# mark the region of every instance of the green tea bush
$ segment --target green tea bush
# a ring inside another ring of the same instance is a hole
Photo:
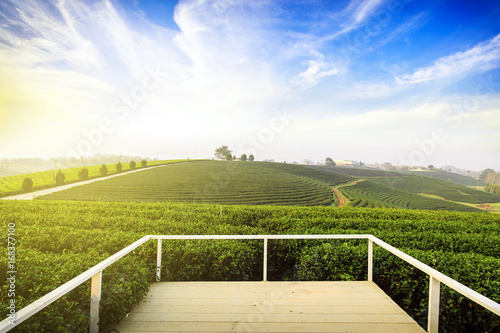
[[[262,280],[262,242],[253,241],[217,240],[202,240],[172,241],[163,241],[162,278],[167,281],[207,281]]]
[[[495,301],[500,302],[500,216],[495,214],[391,209],[369,209],[321,207],[223,206],[221,217],[219,205],[196,205],[192,204],[30,201],[0,201],[0,216],[4,227],[11,223],[16,224],[17,254],[19,269],[16,299],[20,309],[51,291],[145,235],[276,234],[372,234]],[[162,281],[197,280],[262,280],[263,240],[198,240],[180,241],[163,240]],[[269,240],[268,247],[268,280],[365,280],[367,273],[367,240]],[[115,324],[139,302],[147,290],[148,283],[155,280],[157,243],[151,240],[104,271],[101,305],[101,328],[107,329]],[[376,245],[374,251],[374,281],[425,328],[427,318],[428,278],[421,272]],[[87,332],[89,317],[90,282],[86,282],[15,329],[19,332]],[[500,332],[499,318],[442,285],[441,300],[441,329],[445,332]],[[0,304],[7,301],[7,285],[0,290]],[[0,279],[6,280],[6,270],[0,270]],[[0,258],[0,265],[6,265],[6,256]],[[6,316],[6,308],[1,308],[0,315]]]
[[[422,326],[426,327],[427,319],[429,278],[426,274],[383,249],[374,244],[374,267],[373,272],[374,282],[378,285],[400,306]],[[347,281],[355,280],[360,281],[367,279],[367,245],[354,246],[344,241],[337,241],[337,244],[325,243],[314,247],[304,248],[298,257],[296,278],[300,280]],[[472,289],[481,293],[495,301],[500,303],[500,282],[498,278],[500,274],[500,262],[496,259],[475,254],[467,253],[458,254],[440,251],[422,251],[403,248],[404,252],[458,281]],[[440,332],[500,332],[500,318],[467,298],[442,284],[440,304]]]

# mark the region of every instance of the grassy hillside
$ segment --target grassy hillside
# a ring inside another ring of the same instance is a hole
[[[0,196],[12,195],[22,193],[22,182],[27,176],[33,180],[34,190],[37,190],[55,186],[54,181],[54,170],[47,170],[49,171],[44,171],[5,177],[0,178]],[[60,169],[65,175],[65,183],[69,183],[79,181],[78,173],[83,167],[77,167],[73,168]],[[100,176],[100,169],[102,165],[94,165],[85,167],[89,170],[89,178],[95,178]],[[169,160],[165,161],[160,161],[148,162],[148,166],[180,162],[185,160]],[[106,166],[108,170],[108,175],[116,174],[116,168],[115,164],[107,164]],[[130,170],[129,163],[122,163],[123,168],[122,171],[126,171]],[[136,161],[136,169],[141,167],[140,161]]]
[[[440,170],[435,170],[431,171],[409,171],[401,172],[406,174],[427,177],[439,179],[461,185],[468,186],[484,186],[485,184],[484,182],[474,178],[451,172]]]
[[[419,176],[410,174],[360,168],[347,168],[337,167],[315,166],[310,168],[330,173],[356,177],[369,180],[369,183],[360,183],[353,187],[342,187],[341,191],[352,201],[351,205],[360,205],[364,207],[375,207],[386,206],[393,207],[396,201],[396,207],[411,207],[421,209],[443,209],[471,211],[467,208],[453,202],[458,202],[471,205],[477,205],[500,202],[500,197],[484,191],[436,178]],[[427,201],[434,198],[442,199],[448,202]],[[413,194],[425,194],[426,200],[420,197]],[[444,172],[434,171],[426,174],[439,174]],[[466,177],[456,175],[461,179]],[[372,183],[379,183],[379,187]]]
[[[365,168],[343,167],[339,167],[335,166],[336,167],[326,166],[307,166],[310,168],[327,172],[351,176],[359,178],[376,177],[394,177],[401,176],[401,174],[396,172],[390,172],[382,170],[378,170]]]
[[[399,208],[418,209],[441,210],[450,210],[472,212],[477,212],[481,210],[472,207],[442,200],[426,197],[403,190],[377,183],[370,180],[377,180],[382,178],[371,178],[369,180],[365,180],[352,185],[340,188],[342,192],[350,201],[349,206],[370,208],[375,207],[386,207]]]
[[[484,186],[484,182],[479,181],[473,178],[464,176],[460,174],[440,170],[426,171],[388,171],[363,168],[341,167],[317,166],[309,166],[312,168],[330,172],[362,178],[381,177],[401,177],[402,175],[407,176],[420,176],[434,178],[464,186]]]
[[[17,254],[16,296],[18,310],[143,236],[151,234],[372,234],[499,303],[500,301],[500,215],[487,214],[390,209],[372,209],[313,207],[225,206],[221,217],[218,205],[204,205],[157,203],[65,202],[57,201],[0,201],[0,218],[5,228],[10,223],[16,224]],[[167,280],[259,280],[262,276],[262,241],[164,241],[162,275]],[[363,241],[269,241],[268,276],[270,280],[365,280],[367,275],[367,242]],[[156,243],[151,241],[103,272],[103,286],[101,306],[101,328],[110,327],[126,315],[143,296],[155,275]],[[427,318],[428,278],[382,249],[374,246],[374,281],[425,328]],[[90,283],[86,283],[19,326],[19,332],[81,332],[83,327],[88,327]],[[443,286],[441,290],[441,309],[440,328],[446,332],[499,332],[500,318],[481,308],[474,303]],[[0,300],[4,305],[8,302],[7,284],[3,284]],[[0,265],[6,266],[7,256],[0,256]],[[0,270],[0,279],[6,280],[7,270]],[[8,308],[2,307],[0,315],[5,316]]]
[[[481,211],[477,208],[446,201],[436,198],[417,195],[425,190],[427,194],[441,193],[442,197],[450,200],[468,202],[473,204],[500,201],[500,198],[490,194],[439,180],[414,176],[380,177],[380,171],[361,169],[357,171],[376,176],[355,184],[360,178],[334,172],[339,168],[331,170],[281,163],[222,161],[193,161],[189,163],[170,165],[164,168],[157,168],[73,188],[39,197],[42,200],[68,200],[157,202],[162,201],[196,203],[213,203],[227,205],[298,205],[305,206],[332,205],[336,200],[331,187],[337,187],[349,201],[350,206],[371,208],[380,207],[439,210]]]
[[[429,177],[415,176],[403,176],[399,177],[389,177],[371,178],[370,180],[381,184],[388,185],[397,189],[403,190],[414,193],[430,194],[441,197],[447,200],[455,201],[474,204],[491,203],[500,202],[500,197],[487,192],[478,190],[446,181]]]
[[[330,188],[327,184],[316,179],[303,175],[294,168],[280,168],[271,163],[224,161],[194,161],[186,164],[178,164],[157,168],[77,187],[40,197],[45,200],[85,200],[155,202],[160,201],[203,203],[261,205],[332,205],[334,197]],[[333,183],[343,182],[344,177],[328,174],[329,180]]]

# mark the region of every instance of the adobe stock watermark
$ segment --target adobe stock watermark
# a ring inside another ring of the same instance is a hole
[[[17,282],[16,279],[17,275],[16,252],[16,223],[8,223],[7,244],[7,255],[8,253],[7,262],[7,297],[8,301],[7,302],[6,307],[8,311],[8,323],[15,326],[16,324],[16,286]]]
[[[249,136],[238,145],[238,152],[244,153],[248,155],[258,155],[258,153],[264,150],[269,144],[275,140],[276,135],[284,131],[291,123],[294,116],[290,114],[285,110],[277,111],[270,120],[267,126],[260,129],[256,135]],[[208,203],[210,198],[213,198],[220,194],[224,189],[228,187],[232,179],[241,173],[241,163],[226,163],[226,169],[217,173],[210,172],[211,181],[207,182],[202,189],[197,188],[193,201],[196,202]]]
[[[469,118],[471,114],[479,107],[480,102],[484,101],[491,97],[498,89],[500,83],[493,81],[493,75],[491,74],[487,77],[480,77],[474,91],[474,94],[462,98],[460,102],[453,107],[445,111],[442,116],[442,120],[446,123],[451,125],[446,130],[440,127],[432,129],[430,136],[421,140],[415,140],[414,142],[417,147],[406,156],[399,155],[400,164],[407,165],[415,167],[425,165],[429,157],[433,155],[439,145],[447,141],[448,138],[447,131],[453,130],[457,130],[463,125],[463,120]]]
[[[111,134],[116,128],[116,117],[122,121],[129,117],[132,111],[136,109],[140,104],[146,100],[150,93],[159,87],[170,74],[163,69],[161,63],[157,63],[154,67],[146,67],[146,73],[141,82],[137,84],[126,93],[117,98],[111,103],[110,108],[111,113],[115,116],[115,120],[111,117],[103,117],[97,126],[89,130],[84,130],[82,134],[84,138],[73,146],[66,146],[67,156],[75,156],[78,158],[91,155],[95,147],[99,146],[103,141],[106,135]]]
[[[270,292],[270,296],[266,299],[261,301],[253,307],[253,313],[249,313],[244,316],[242,315],[236,322],[238,326],[235,327],[237,332],[252,332],[261,331],[260,327],[264,324],[264,320],[272,317],[276,312],[276,305],[282,305],[284,301],[284,294],[280,289],[275,289]]]
[[[261,129],[257,134],[253,136],[249,136],[242,142],[238,146],[238,152],[246,152],[255,155],[259,152],[264,150],[270,143],[274,141],[276,135],[284,131],[290,124],[294,116],[289,114],[286,110],[281,111],[277,111],[274,115],[269,122],[268,126]]]
[[[384,9],[376,14],[371,15],[371,20],[366,23],[363,27],[356,30],[353,38],[348,40],[347,45],[342,46],[342,52],[345,58],[349,58],[353,56],[358,55],[365,50],[367,50],[369,45],[373,39],[380,36],[393,20],[393,16],[401,13],[403,9],[402,1],[394,0],[395,1],[390,1]]]

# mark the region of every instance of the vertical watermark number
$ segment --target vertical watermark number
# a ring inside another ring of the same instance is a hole
[[[16,277],[17,273],[16,258],[16,227],[15,223],[8,223],[7,245],[8,259],[7,264],[8,268],[7,271],[8,299],[8,303],[6,306],[8,310],[8,321],[10,324],[15,325],[16,317]]]

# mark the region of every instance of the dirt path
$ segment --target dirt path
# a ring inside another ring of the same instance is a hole
[[[169,164],[161,165],[157,166],[153,166],[146,168],[142,168],[112,175],[111,176],[101,177],[89,180],[79,182],[66,185],[59,186],[52,188],[33,192],[1,198],[3,200],[32,200],[40,196],[60,191],[74,187],[83,185],[112,178],[129,174],[146,170],[150,170],[154,168],[164,167],[173,164],[180,164],[178,163],[171,163]],[[180,163],[185,163],[184,161]]]
[[[342,194],[339,190],[339,188],[353,185],[358,183],[362,181],[364,181],[364,179],[360,179],[353,182],[346,184],[340,185],[336,187],[332,188],[332,192],[333,191],[336,198],[336,207],[341,207],[345,206],[348,202],[348,201]]]
[[[347,199],[344,197],[342,195],[338,189],[336,188],[332,188],[333,191],[336,198],[336,202],[335,206],[338,207],[342,207],[347,203]]]
[[[365,180],[363,179],[359,179],[357,180],[347,184],[340,185],[336,187],[337,189],[343,187],[351,186],[361,182]]]

